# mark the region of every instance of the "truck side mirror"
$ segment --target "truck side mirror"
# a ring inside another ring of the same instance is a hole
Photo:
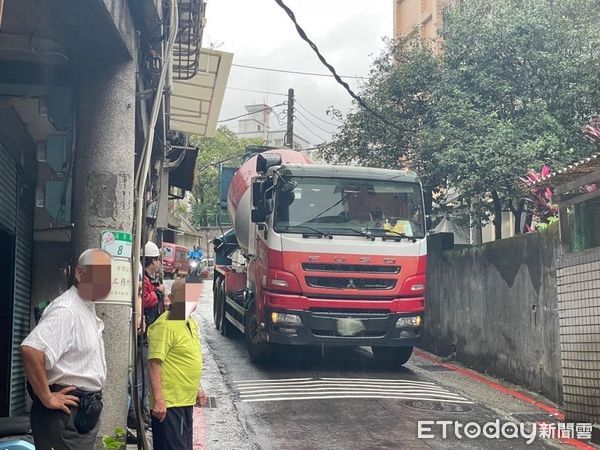
[[[431,215],[427,214],[425,217],[426,226],[426,230],[428,231],[432,230],[433,226],[432,218]]]
[[[277,153],[264,153],[257,156],[256,165],[256,172],[260,174],[265,174],[269,168],[274,166],[281,165],[282,161],[281,155]]]
[[[267,215],[265,209],[263,205],[261,205],[251,210],[251,222],[254,223],[262,223],[266,222]]]
[[[258,207],[260,203],[262,203],[264,199],[263,200],[264,194],[264,181],[262,180],[257,180],[252,183],[252,204],[254,207]]]

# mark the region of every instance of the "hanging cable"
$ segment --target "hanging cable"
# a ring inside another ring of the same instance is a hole
[[[332,132],[331,130],[327,130],[321,127],[315,123],[307,116],[303,114],[301,110],[296,109],[295,113],[300,115],[302,118],[306,120],[312,125],[318,129],[328,134],[331,134]]]
[[[232,64],[233,68],[234,67],[274,72],[285,73],[300,75],[314,76],[323,77],[336,77],[337,74],[332,75],[324,73],[305,72],[301,71],[297,71],[282,69],[270,68],[262,67],[247,65],[236,64]],[[368,79],[367,77],[355,76],[345,76],[343,78],[364,80]]]
[[[250,89],[233,87],[227,86],[226,89],[231,90],[241,91],[248,92],[259,93],[263,94],[280,96],[287,97],[288,94],[273,92],[269,91],[261,90]]]
[[[327,121],[319,117],[315,114],[310,111],[309,109],[304,106],[303,106],[296,98],[295,103],[299,106],[306,112],[316,119],[326,124],[337,127],[339,127],[342,125],[339,123],[335,123]]]
[[[274,108],[285,105],[285,103],[281,103],[271,107],[267,107],[260,110],[255,111],[247,113],[233,117],[225,119],[219,120],[216,122],[220,123],[229,121],[244,117],[251,115],[269,110],[271,110]]]
[[[324,138],[313,131],[312,130],[312,129],[302,122],[298,117],[294,116],[295,121],[303,126],[304,130],[305,129],[314,136],[324,142],[328,140]]]
[[[400,131],[403,131],[395,124],[388,119],[382,114],[376,111],[366,104],[364,100],[354,92],[346,82],[338,75],[336,70],[324,57],[317,46],[308,36],[302,27],[298,23],[294,12],[281,0],[274,0],[286,13],[292,21],[299,35],[304,41],[308,43],[311,48],[315,53],[321,62],[332,74],[335,79],[349,94],[359,105],[386,124]]]

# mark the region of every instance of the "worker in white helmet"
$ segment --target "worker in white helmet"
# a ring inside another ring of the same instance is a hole
[[[156,278],[161,266],[160,251],[158,247],[154,242],[149,241],[145,244],[144,251],[144,268],[145,272],[143,282],[143,299],[144,313],[146,321],[146,326],[151,325],[158,317],[161,313],[161,301],[164,296],[164,289],[162,284],[157,284],[152,281]]]

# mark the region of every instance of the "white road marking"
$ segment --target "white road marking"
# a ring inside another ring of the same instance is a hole
[[[428,387],[424,388],[419,386],[409,386],[411,385],[393,387],[387,386],[382,386],[358,384],[327,384],[316,383],[308,386],[262,386],[238,387],[238,390],[242,393],[249,392],[272,391],[276,389],[281,391],[286,390],[296,390],[300,389],[305,390],[309,390],[314,388],[331,389],[341,389],[350,390],[347,388],[369,390],[384,390],[388,392],[401,391],[412,389],[422,392],[447,392],[446,390],[440,387]]]
[[[399,382],[407,382],[425,384],[430,384],[432,385],[436,383],[432,382],[427,382],[414,380],[398,379],[386,379],[364,378],[344,378],[326,377],[325,377],[319,379],[324,380],[328,381],[330,380],[337,381],[347,381],[356,380],[361,381],[384,382],[396,383]]]
[[[254,402],[277,401],[309,400],[340,399],[390,399],[436,401],[442,401],[446,403],[474,404],[472,401],[464,400],[445,400],[433,399],[426,397],[422,397],[390,395],[327,395],[323,396],[307,396],[287,397],[269,398],[243,399],[242,402]]]
[[[316,384],[314,383],[326,384],[324,383],[336,384],[341,382],[349,384],[364,384],[382,386],[402,386],[409,385],[411,386],[416,385],[426,387],[435,387],[434,383],[405,380],[399,380],[393,383],[389,382],[374,382],[368,379],[338,379],[341,381],[337,381],[328,379],[321,379],[317,380],[313,379],[309,379],[305,381],[290,381],[270,380],[265,380],[262,382],[256,382],[256,381],[247,383],[243,382],[236,382],[240,387],[253,386],[274,386],[295,385]]]
[[[337,399],[349,399],[353,398],[362,399],[390,399],[436,401],[441,402],[473,404],[473,402],[432,382],[427,382],[407,380],[379,379],[353,378],[309,378],[291,379],[259,380],[250,380],[236,381],[239,398],[243,402],[285,401],[300,400]]]
[[[243,380],[235,381],[236,384],[249,383],[260,383],[272,381],[282,382],[297,381],[307,381],[315,379],[313,378],[288,378],[286,379],[267,380],[261,379],[263,380]]]

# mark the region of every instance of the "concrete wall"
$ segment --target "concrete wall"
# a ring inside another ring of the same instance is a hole
[[[562,372],[564,392],[565,413],[569,421],[600,423],[600,247],[583,252],[565,255],[559,260],[558,277],[558,299],[561,345]]]
[[[449,356],[482,372],[486,372],[538,392],[557,403],[562,401],[560,348],[556,286],[556,263],[560,250],[557,226],[545,232],[529,234],[466,249],[441,252],[436,246],[435,235],[430,241],[424,344],[424,348],[443,356]]]

